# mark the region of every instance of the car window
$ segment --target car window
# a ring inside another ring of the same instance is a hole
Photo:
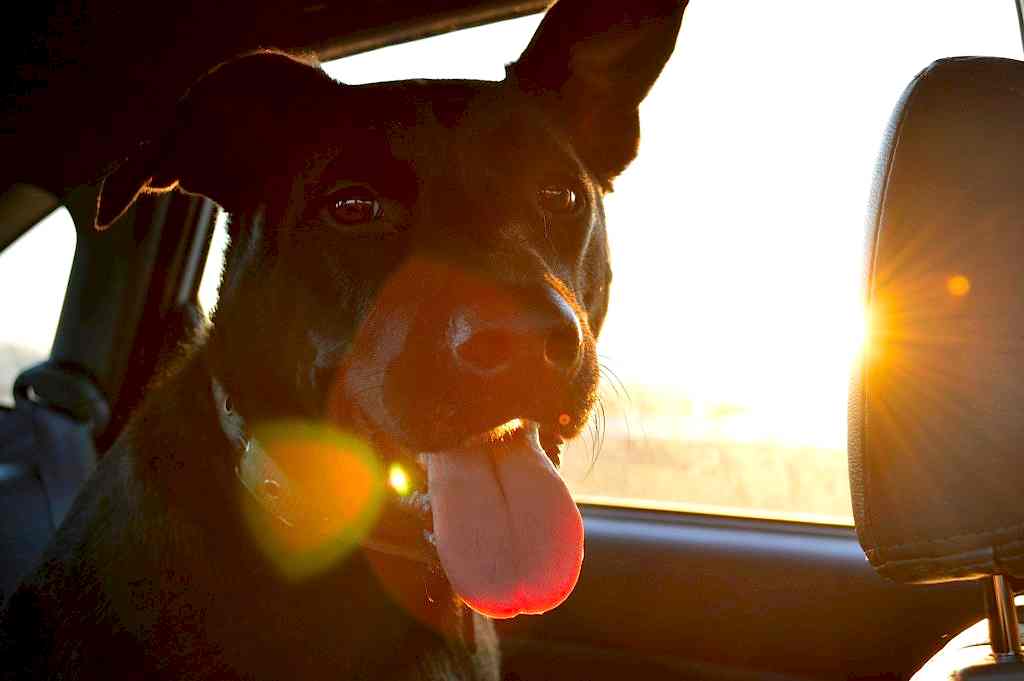
[[[198,299],[201,306],[208,316],[212,314],[216,304],[225,251],[228,243],[227,224],[227,214],[223,211],[218,211],[215,221],[210,247],[198,291]]]
[[[0,404],[9,405],[13,402],[11,390],[15,379],[22,370],[46,358],[49,354],[59,319],[75,249],[76,235],[71,215],[63,208],[50,214],[12,244],[0,254],[0,360]]]
[[[603,374],[600,405],[588,431],[563,455],[563,471],[580,501],[852,523],[846,461],[846,409],[848,381],[866,335],[860,288],[866,208],[876,156],[891,108],[914,75],[935,58],[966,54],[1019,57],[1019,37],[1013,3],[1000,0],[872,0],[854,5],[833,0],[781,0],[769,4],[742,0],[694,0],[688,8],[676,53],[641,109],[642,136],[639,156],[605,200],[615,277],[608,319],[599,344]],[[535,15],[351,56],[325,65],[331,76],[352,84],[415,77],[498,79],[527,43],[540,18]]]

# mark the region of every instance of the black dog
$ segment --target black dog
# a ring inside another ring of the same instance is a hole
[[[139,149],[104,185],[96,220],[107,225],[142,191],[180,187],[216,199],[233,217],[219,303],[208,337],[154,388],[71,512],[43,563],[7,604],[2,660],[13,678],[497,679],[497,649],[490,621],[465,608],[497,618],[545,611],[562,602],[575,585],[583,554],[581,518],[555,468],[560,444],[581,429],[591,407],[598,377],[594,340],[605,316],[610,275],[601,198],[636,153],[639,105],[673,49],[685,2],[681,0],[562,1],[550,10],[530,45],[503,82],[419,81],[352,87],[333,82],[318,69],[278,52],[242,56],[208,73],[182,100],[176,129]],[[400,497],[384,490],[383,471],[393,464],[420,489]]]

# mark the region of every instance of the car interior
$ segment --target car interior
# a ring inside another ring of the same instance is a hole
[[[508,681],[645,679],[782,680],[1024,679],[1015,593],[1024,577],[1024,471],[1017,465],[1024,436],[1024,198],[1019,187],[1024,158],[1024,1],[879,1],[855,7],[832,0],[765,2],[691,0],[666,80],[641,110],[643,137],[636,175],[627,170],[616,190],[638,202],[608,206],[620,323],[609,332],[609,355],[646,357],[666,382],[642,387],[607,357],[606,410],[569,456],[587,536],[584,568],[572,597],[550,613],[499,622],[504,676]],[[211,306],[203,272],[218,276],[224,216],[210,199],[178,192],[143,198],[105,232],[93,229],[99,182],[140,141],[152,134],[197,76],[232,56],[269,46],[317,56],[331,75],[346,82],[392,78],[374,55],[387,53],[416,66],[420,57],[399,51],[420,43],[460,67],[476,62],[507,26],[510,52],[486,57],[498,77],[528,36],[547,0],[431,0],[424,2],[180,2],[165,6],[95,0],[32,3],[3,27],[4,96],[0,118],[0,269],[27,263],[3,283],[0,327],[20,327],[19,308],[52,312],[42,354],[19,351],[16,334],[0,333],[0,388],[8,391],[0,405],[0,601],[31,570],[89,474],[123,428],[160,369]],[[690,380],[713,395],[753,375],[764,410],[755,422],[740,399],[681,398]],[[68,227],[31,263],[16,254],[60,214]],[[808,442],[826,425],[829,445],[816,448],[797,437],[781,459],[764,442],[786,440],[790,422],[805,427]],[[766,308],[759,292],[798,302],[752,318],[736,300]],[[888,79],[873,108],[858,101],[877,73]],[[820,354],[836,377],[825,395],[817,350],[829,342],[840,349]],[[863,347],[847,348],[857,328],[838,321],[840,313],[865,323]],[[744,225],[718,237],[705,215]],[[847,204],[824,195],[835,184],[854,196]],[[33,295],[48,286],[60,297],[46,305]],[[634,272],[659,289],[654,294],[629,281]],[[659,232],[699,234],[674,241],[657,241]],[[714,299],[719,275],[736,290]],[[642,171],[645,154],[670,164]],[[676,202],[704,206],[689,220]],[[837,115],[863,118],[863,135]],[[764,175],[777,175],[780,189],[760,187]],[[804,339],[801,323],[826,330]],[[772,248],[808,268],[793,270]],[[688,484],[698,488],[689,499],[675,493]],[[795,502],[774,503],[782,487]],[[59,251],[71,261],[48,269]],[[840,157],[836,172],[818,161]],[[808,230],[785,232],[803,218]]]

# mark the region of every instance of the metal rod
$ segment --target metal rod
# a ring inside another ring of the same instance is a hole
[[[993,575],[986,594],[989,622],[989,629],[991,646],[996,657],[1001,661],[1018,660],[1021,656],[1020,634],[1014,597],[1004,575]]]
[[[1022,43],[1022,47],[1024,47],[1024,0],[1016,0],[1016,5],[1019,27]]]

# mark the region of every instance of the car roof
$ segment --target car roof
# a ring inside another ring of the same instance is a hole
[[[198,0],[180,0],[172,5],[112,0],[81,2],[65,0],[28,4],[21,16],[10,16],[0,36],[6,56],[1,67],[4,94],[0,104],[0,191],[17,182],[35,184],[61,197],[77,185],[95,182],[127,155],[138,141],[150,138],[169,120],[176,99],[203,73],[234,55],[269,47],[300,51],[328,59],[429,35],[538,11],[548,4],[545,0],[430,0],[411,2],[320,0],[205,3]]]

